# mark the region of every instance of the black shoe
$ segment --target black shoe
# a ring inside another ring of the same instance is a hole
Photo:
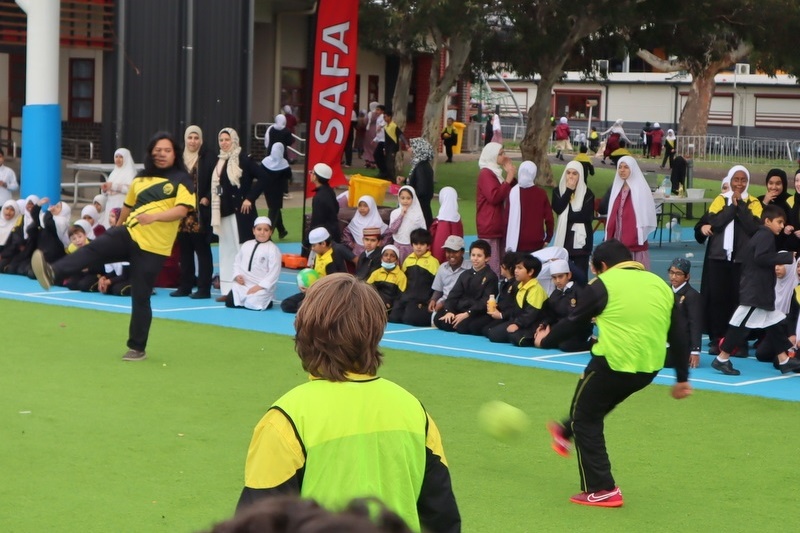
[[[192,299],[209,299],[212,297],[211,296],[209,291],[202,291],[198,290],[190,295],[189,297]]]
[[[168,293],[170,297],[183,297],[190,296],[191,294],[191,290],[187,291],[180,289]]]
[[[279,237],[282,241],[288,235],[288,231],[286,230],[282,230],[284,231],[279,231]]]
[[[712,361],[711,367],[719,371],[725,375],[737,376],[741,374],[740,371],[735,369],[730,361],[730,360],[725,361],[721,361],[715,357]]]
[[[781,364],[776,362],[777,363],[776,368],[781,371],[781,373],[785,374],[794,372],[795,373],[800,373],[800,361],[792,358],[789,358],[785,363]]]

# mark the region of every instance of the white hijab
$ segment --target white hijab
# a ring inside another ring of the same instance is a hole
[[[355,243],[359,245],[363,244],[363,230],[366,228],[380,228],[382,236],[389,227],[383,221],[378,210],[376,202],[373,196],[365,195],[358,198],[357,206],[362,202],[366,203],[370,209],[367,215],[361,215],[357,209],[347,228],[348,227]]]
[[[20,208],[16,200],[10,199],[5,202],[2,207],[2,212],[8,207],[12,207],[14,210],[14,215],[10,220],[6,220],[4,213],[0,212],[0,246],[5,246],[6,243],[11,233],[15,227],[21,216]]]
[[[502,169],[497,162],[500,150],[504,147],[500,143],[490,142],[482,150],[479,160],[479,168],[482,169],[486,168],[492,171],[496,176],[500,183],[504,182],[502,175]]]
[[[53,215],[57,235],[59,239],[66,248],[70,243],[68,235],[68,231],[70,224],[71,212],[71,208],[69,204],[62,201],[61,203],[61,212],[57,215]],[[43,210],[40,214],[40,223],[41,227],[44,227],[44,219],[46,212]]]
[[[274,124],[271,127],[278,131],[279,131],[283,130],[286,126],[287,122],[286,116],[282,114],[278,114],[280,115],[276,115]]]
[[[262,161],[262,165],[267,169],[271,171],[279,171],[289,167],[289,163],[284,157],[284,144],[277,142],[273,144],[270,155],[266,156]]]
[[[126,194],[129,187],[137,173],[132,156],[129,150],[125,148],[120,148],[115,151],[114,156],[122,156],[123,162],[121,167],[115,166],[114,170],[110,173],[107,181],[113,185],[113,190],[112,194]]]
[[[517,251],[519,240],[521,221],[521,202],[520,198],[521,194],[520,190],[532,187],[538,171],[537,166],[531,161],[525,161],[520,166],[518,172],[518,184],[511,189],[508,202],[509,210],[506,238],[506,248],[512,251]]]
[[[25,207],[23,210],[23,214],[24,218],[23,227],[24,238],[28,238],[28,226],[33,222],[33,218],[30,213],[27,209],[27,203],[32,202],[34,206],[39,202],[40,198],[36,195],[30,195],[25,198]],[[107,201],[105,195],[100,194],[99,196],[103,199],[103,202]]]
[[[569,211],[576,212],[580,212],[582,208],[587,189],[584,178],[583,165],[578,162],[573,160],[567,164],[559,182],[559,191],[562,196],[567,192],[567,169],[572,169],[577,171],[579,175],[578,183],[575,190],[572,194],[569,205],[562,213],[558,214],[556,226],[555,237],[553,242],[555,246],[563,247],[566,237]],[[586,243],[587,235],[584,223],[574,223],[571,229],[574,233],[573,240],[573,244],[575,248],[582,248]]]
[[[555,288],[555,284],[553,283],[550,271],[550,265],[552,261],[559,259],[568,261],[569,256],[568,252],[565,248],[553,245],[534,252],[531,255],[538,258],[542,263],[542,269],[537,278],[538,282],[544,289],[548,297]]]
[[[674,141],[676,138],[675,134],[673,129],[668,129],[667,131],[666,138],[667,140]]]
[[[726,252],[728,260],[731,260],[734,246],[734,221],[730,221],[726,226],[723,235],[723,248]],[[750,179],[749,171],[743,165],[734,165],[729,171],[727,175],[721,183],[728,183],[729,187],[733,176],[736,172],[740,171],[744,172],[747,178],[747,184],[741,195],[742,200],[746,201],[749,197],[748,190]],[[729,191],[720,194],[726,199],[726,205],[731,205],[732,201],[733,191],[730,187]]]
[[[635,159],[630,156],[624,156],[618,161],[617,170],[612,186],[609,204],[608,220],[616,216],[614,209],[615,202],[626,180],[630,190],[630,197],[636,218],[637,230],[637,241],[640,246],[645,243],[649,234],[657,228],[657,219],[655,209],[655,203],[649,186]],[[627,164],[630,169],[630,175],[627,180],[620,179],[618,167],[622,163]],[[614,235],[609,235],[607,225],[605,240],[611,239]]]
[[[795,288],[798,284],[798,277],[796,272],[798,261],[796,257],[791,264],[782,265],[786,267],[786,272],[783,278],[776,278],[775,293],[775,309],[784,314],[788,314],[790,309],[791,301]]]
[[[402,186],[398,192],[398,200],[400,193],[404,190],[410,191],[412,198],[412,202],[404,216],[399,228],[393,235],[394,242],[405,245],[410,244],[410,232],[418,228],[427,229],[425,219],[416,193],[413,187],[409,186]],[[396,221],[401,215],[402,207],[398,207],[390,214],[390,225]]]
[[[601,133],[601,135],[606,135],[610,133],[616,133],[630,145],[631,141],[627,137],[623,128],[624,121],[622,119],[618,119],[609,129]]]
[[[460,214],[458,208],[458,198],[457,191],[452,187],[447,186],[441,189],[439,193],[439,200],[440,204],[437,219],[441,221],[458,222],[461,220]]]

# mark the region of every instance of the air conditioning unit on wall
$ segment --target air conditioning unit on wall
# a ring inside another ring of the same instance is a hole
[[[735,64],[735,73],[738,75],[749,75],[750,73],[750,64],[744,63],[739,63]]]
[[[593,60],[593,69],[598,75],[603,76],[607,76],[609,71],[609,61],[604,59],[599,60]]]

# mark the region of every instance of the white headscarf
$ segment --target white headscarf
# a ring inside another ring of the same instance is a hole
[[[278,114],[280,115],[276,115],[274,124],[271,127],[278,131],[279,131],[283,130],[286,126],[287,122],[286,116],[282,114]]]
[[[112,194],[126,194],[130,185],[137,174],[132,156],[129,150],[125,148],[119,148],[114,152],[114,157],[120,155],[123,159],[123,163],[121,167],[115,166],[114,170],[110,173],[107,181],[112,185]]]
[[[285,105],[282,108],[283,113],[287,115],[292,114],[293,114],[292,108],[289,104]]]
[[[676,138],[674,130],[670,129],[668,129],[667,132],[666,139],[672,141],[674,141]]]
[[[559,119],[560,124],[567,124],[568,122],[568,121],[567,117],[563,116]]]
[[[4,213],[0,212],[0,246],[4,246],[8,240],[9,236],[15,227],[21,216],[20,208],[16,200],[10,199],[5,202],[2,207],[2,212],[8,207],[14,208],[14,215],[11,220],[6,220]]]
[[[437,219],[441,221],[455,222],[459,222],[461,219],[458,209],[458,198],[457,191],[452,187],[447,186],[441,189],[439,193],[439,200],[440,204]]]
[[[555,287],[551,277],[550,266],[551,262],[558,259],[568,261],[569,256],[568,252],[565,248],[553,245],[534,252],[531,255],[538,258],[542,263],[542,269],[537,278],[538,282],[544,289],[548,297]]]
[[[53,215],[57,235],[59,239],[66,248],[70,243],[67,232],[70,226],[71,208],[69,204],[62,201],[61,203],[61,212],[57,215]],[[41,227],[44,227],[44,219],[46,212],[43,210],[40,214],[40,223]]]
[[[282,143],[277,142],[273,144],[270,155],[266,156],[262,161],[262,165],[267,169],[271,171],[279,171],[289,167],[289,163],[284,157],[284,153],[285,147]]]
[[[363,230],[366,228],[380,228],[382,236],[389,227],[383,221],[378,210],[376,202],[372,196],[364,195],[359,198],[357,205],[363,202],[367,204],[369,208],[367,215],[361,215],[357,209],[347,228],[348,227],[355,243],[359,245],[363,244]]]
[[[563,213],[558,214],[556,226],[555,237],[553,242],[555,246],[563,247],[568,229],[567,227],[569,211],[576,212],[580,212],[582,208],[587,189],[584,178],[583,165],[578,162],[573,160],[567,164],[559,182],[559,191],[562,196],[567,192],[567,169],[572,169],[578,172],[579,176],[578,182],[575,190],[572,194],[569,204]],[[571,229],[574,233],[573,240],[573,244],[575,248],[582,248],[586,243],[587,235],[584,223],[574,223]]]
[[[524,189],[532,187],[538,171],[537,166],[531,161],[525,161],[520,166],[518,172],[518,184],[511,189],[508,202],[509,208],[509,212],[506,237],[506,248],[516,252],[519,243],[519,239],[521,222],[521,212],[520,189]]]
[[[88,215],[93,219],[95,226],[99,223],[100,216],[96,208],[92,205],[86,205],[81,211],[81,218]]]
[[[93,199],[93,203],[98,203],[100,204],[102,209],[97,211],[100,212],[104,212],[106,209],[107,202],[107,198],[106,196],[102,194],[97,194]]]
[[[93,240],[96,238],[91,225],[89,222],[83,219],[77,219],[73,224],[73,226],[77,226],[81,227],[84,231],[88,240]]]
[[[734,222],[733,220],[726,225],[723,235],[723,248],[726,252],[728,260],[731,260],[734,246]],[[747,178],[747,184],[741,195],[742,200],[746,201],[749,197],[748,192],[750,177],[749,171],[742,165],[734,165],[729,171],[727,175],[722,182],[730,184],[732,178],[736,172],[740,171],[744,172]],[[731,186],[728,191],[720,194],[726,199],[726,205],[731,205],[732,201],[732,197],[734,193]]]
[[[785,314],[789,313],[791,302],[795,287],[798,285],[798,277],[796,272],[798,261],[797,258],[790,264],[783,265],[786,269],[786,273],[783,278],[776,278],[775,293],[775,309]]]
[[[25,206],[22,211],[24,216],[23,229],[24,236],[27,240],[28,234],[28,226],[34,221],[30,213],[27,209],[27,203],[32,202],[34,206],[39,202],[40,198],[36,195],[30,195],[25,198]],[[104,203],[106,199],[104,194],[98,194],[103,200]]]
[[[410,191],[412,198],[412,202],[405,214],[398,230],[393,233],[393,240],[397,243],[405,245],[410,244],[410,232],[417,228],[428,229],[425,220],[416,192],[412,186],[402,186],[398,192],[398,200],[400,193],[404,190]],[[401,215],[402,207],[398,207],[390,214],[390,225],[396,221]]]
[[[613,211],[615,203],[624,183],[627,182],[630,192],[630,196],[636,217],[637,231],[637,241],[640,246],[645,243],[649,234],[657,228],[657,220],[652,192],[635,159],[630,156],[623,156],[618,162],[617,169],[610,194],[608,220],[617,215]],[[621,163],[627,164],[630,169],[630,177],[626,180],[620,179],[618,168]],[[606,226],[606,241],[614,237],[608,234],[608,227]]]
[[[482,150],[479,160],[479,168],[482,169],[486,168],[492,171],[496,176],[499,182],[503,183],[502,169],[497,162],[500,150],[504,148],[500,143],[490,142]]]
[[[620,137],[624,139],[628,144],[632,144],[625,134],[623,127],[624,122],[622,119],[618,119],[609,129],[601,133],[601,135],[606,135],[610,133],[616,133],[620,135]]]
[[[238,134],[233,128],[224,128],[218,133],[217,139],[223,133],[227,133],[231,139],[231,146],[230,150],[226,152],[221,150],[218,156],[218,161],[212,176],[211,190],[215,191],[218,189],[223,168],[227,163],[227,176],[232,185],[239,188],[242,174],[242,170],[239,165],[239,156],[241,152]],[[217,235],[219,235],[221,223],[220,206],[220,197],[216,194],[211,194],[211,210],[212,214],[211,225]]]

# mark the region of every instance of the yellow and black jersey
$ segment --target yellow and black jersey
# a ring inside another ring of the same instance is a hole
[[[135,177],[129,189],[124,204],[131,212],[125,223],[133,239],[142,250],[161,255],[170,256],[181,218],[168,222],[157,222],[146,225],[139,224],[136,216],[147,213],[152,214],[161,213],[179,205],[185,206],[191,209],[195,206],[194,186],[189,175],[182,171],[170,170],[165,176],[145,177]]]

